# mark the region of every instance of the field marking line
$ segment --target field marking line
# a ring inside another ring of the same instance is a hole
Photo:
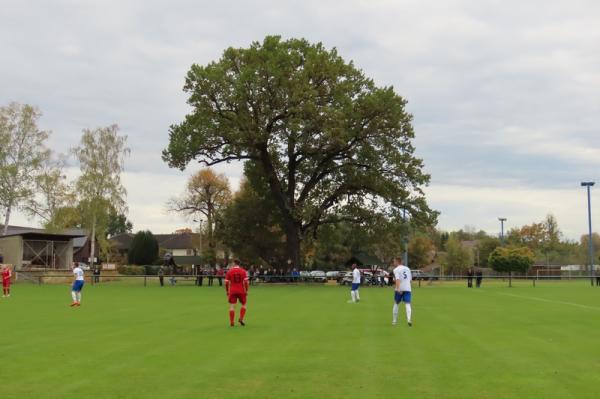
[[[536,297],[532,297],[520,295],[503,293],[500,293],[500,295],[509,296],[518,298],[527,299],[544,302],[553,303],[578,307],[586,309],[599,310],[600,312],[600,307],[589,306],[576,303],[569,302],[563,301],[552,300]]]

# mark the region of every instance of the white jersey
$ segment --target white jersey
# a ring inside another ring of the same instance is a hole
[[[77,267],[73,269],[73,273],[76,278],[76,280],[84,280],[84,274],[83,270],[79,267]]]
[[[353,279],[352,282],[354,284],[360,284],[361,280],[361,274],[357,267],[352,272]]]
[[[403,265],[400,265],[393,269],[394,279],[400,282],[399,289],[400,292],[411,292],[411,284],[412,276],[411,272],[409,268]]]

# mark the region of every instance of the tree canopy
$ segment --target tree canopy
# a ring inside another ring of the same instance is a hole
[[[50,152],[46,146],[46,141],[49,136],[49,132],[40,130],[36,124],[42,113],[36,108],[30,105],[13,102],[4,107],[0,107],[0,206],[4,215],[3,236],[7,233],[11,213],[16,209],[23,207],[34,195],[36,187],[36,180],[45,160],[49,158]]]
[[[127,210],[125,201],[126,191],[121,182],[120,175],[124,168],[124,158],[131,150],[126,146],[127,136],[119,136],[117,124],[105,127],[94,129],[84,129],[80,145],[72,150],[80,164],[81,174],[75,184],[79,201],[78,207],[84,216],[84,226],[90,229],[91,251],[95,250],[96,236],[104,254],[108,252],[109,246],[106,238],[109,221],[109,214],[114,211],[121,214]]]
[[[492,269],[498,272],[508,272],[510,277],[512,277],[512,272],[526,273],[533,264],[534,262],[534,254],[528,247],[498,247],[490,254],[488,262]],[[509,285],[511,285],[511,280],[509,280]]]
[[[135,265],[151,265],[158,258],[159,250],[158,242],[154,235],[149,231],[139,231],[134,236],[132,240],[128,254],[128,263]]]
[[[231,201],[231,192],[228,180],[225,175],[215,173],[210,167],[199,171],[191,176],[188,181],[185,192],[179,197],[170,199],[167,205],[170,211],[178,212],[190,216],[194,216],[200,219],[206,219],[206,228],[208,240],[208,249],[204,251],[206,256],[214,266],[215,262],[216,242],[214,231],[216,222],[222,210]]]
[[[183,122],[171,126],[169,146],[163,152],[163,159],[172,167],[183,169],[194,159],[207,166],[238,160],[253,163],[263,175],[274,203],[281,215],[289,256],[297,265],[300,261],[300,246],[306,235],[315,235],[321,225],[345,221],[360,223],[379,214],[391,216],[406,208],[414,222],[431,223],[437,215],[427,206],[422,188],[429,182],[429,176],[423,172],[423,162],[414,156],[412,116],[405,111],[406,101],[394,92],[393,87],[379,87],[351,62],[345,62],[335,49],[328,50],[321,44],[311,44],[305,40],[293,39],[285,41],[275,35],[244,49],[227,48],[220,59],[205,66],[193,65],[187,75],[184,89],[189,95],[188,103],[193,109]]]

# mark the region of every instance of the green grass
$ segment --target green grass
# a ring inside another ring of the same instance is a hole
[[[445,283],[413,289],[414,327],[391,326],[392,290],[376,288],[361,288],[362,303],[346,304],[349,294],[347,288],[307,286],[257,286],[250,291],[247,327],[228,328],[226,297],[220,287],[160,287],[113,283],[84,287],[82,308],[69,308],[70,297],[68,286],[14,285],[12,298],[0,299],[0,398],[34,398],[258,398],[596,398],[600,380],[600,288],[590,288],[588,282],[545,282],[533,288],[530,282],[517,282],[511,290],[504,283],[484,281],[484,288],[467,290],[464,283]]]

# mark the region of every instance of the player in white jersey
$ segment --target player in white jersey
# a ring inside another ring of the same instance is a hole
[[[412,311],[411,306],[411,285],[412,275],[410,269],[406,266],[402,265],[402,258],[394,258],[394,266],[393,273],[395,281],[394,303],[393,308],[393,325],[396,325],[398,316],[398,306],[400,302],[405,302],[406,315],[409,326],[412,326],[412,322],[411,315]]]
[[[352,265],[353,269],[352,274],[351,299],[351,302],[355,303],[360,301],[359,289],[361,280],[361,274],[356,263]]]
[[[76,306],[80,306],[81,298],[81,291],[83,287],[84,283],[84,273],[82,269],[74,263],[73,266],[73,274],[75,278],[72,287],[72,293],[71,291],[73,301],[70,307]]]

